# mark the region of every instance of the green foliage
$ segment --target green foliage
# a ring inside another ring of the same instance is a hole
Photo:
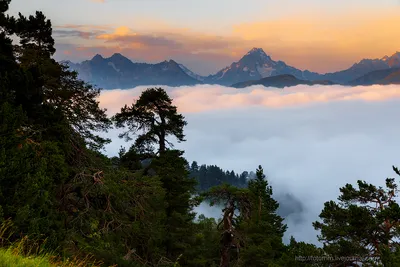
[[[166,207],[166,232],[164,240],[167,258],[172,259],[176,258],[185,251],[190,244],[193,233],[193,221],[195,217],[195,213],[193,212],[194,204],[191,200],[192,196],[195,192],[195,187],[196,183],[194,179],[189,178],[187,169],[186,168],[187,162],[182,156],[182,152],[175,150],[168,150],[152,161],[150,167],[158,177],[159,176],[166,193],[165,199]],[[188,259],[183,255],[181,261],[183,262]]]
[[[190,250],[187,251],[189,260],[186,266],[205,267],[214,267],[219,266],[220,256],[219,250],[220,248],[219,241],[220,243],[220,234],[217,228],[217,223],[214,218],[207,218],[203,215],[200,215],[194,227],[195,236],[194,237],[195,239]]]
[[[166,145],[170,144],[166,138],[170,135],[175,136],[179,142],[185,141],[183,131],[184,126],[187,124],[182,115],[177,113],[176,107],[172,105],[172,101],[166,92],[161,88],[150,88],[144,91],[143,91],[139,99],[129,107],[126,104],[121,110],[121,112],[116,114],[113,118],[117,127],[122,128],[127,126],[129,129],[119,136],[127,140],[131,140],[130,134],[137,132],[138,136],[135,142],[135,147],[142,153],[149,154],[153,154],[153,144],[159,144],[158,154],[166,151]]]
[[[20,13],[16,25],[16,33],[20,38],[20,45],[15,47],[16,55],[20,63],[20,67],[28,82],[25,86],[16,88],[16,105],[21,104],[32,123],[39,124],[37,128],[43,131],[43,129],[48,130],[50,135],[55,133],[48,128],[55,129],[51,122],[64,122],[63,131],[75,146],[78,142],[69,131],[77,132],[91,147],[96,149],[100,148],[109,141],[93,134],[93,131],[105,131],[111,127],[111,121],[107,117],[105,111],[99,108],[97,98],[101,90],[95,88],[77,79],[77,73],[69,71],[67,67],[60,64],[50,57],[55,53],[54,40],[51,35],[52,33],[51,22],[40,12],[36,12],[35,16],[24,17]]]
[[[291,267],[291,266],[306,267],[312,266],[317,267],[326,267],[330,266],[329,263],[329,259],[325,253],[323,249],[319,248],[312,244],[308,244],[304,242],[300,242],[296,241],[292,236],[290,242],[285,248],[284,252],[281,258],[277,262],[278,266]],[[327,260],[324,260],[324,257],[326,257]]]
[[[195,178],[198,183],[196,188],[198,192],[204,192],[210,189],[215,186],[221,185],[225,183],[241,188],[247,187],[247,181],[249,177],[248,172],[243,172],[240,176],[233,171],[224,171],[216,165],[204,165],[198,166],[198,164],[195,160],[191,165],[189,169],[190,173],[190,177]]]
[[[236,261],[238,257],[237,253],[233,253],[232,248],[234,248],[238,251],[242,246],[244,242],[244,236],[239,226],[241,222],[250,220],[250,218],[253,206],[252,207],[250,192],[248,189],[240,189],[224,183],[223,185],[211,188],[209,191],[202,194],[205,199],[210,201],[210,205],[221,204],[224,206],[223,210],[223,217],[217,228],[221,233],[220,242],[221,246],[220,265],[224,267],[230,266],[232,260],[231,257],[236,255]]]
[[[268,185],[268,181],[266,179],[261,166],[260,165],[256,172],[256,178],[249,181],[248,186],[249,190],[252,194],[252,211],[251,220],[242,223],[241,227],[245,233],[245,244],[240,254],[240,266],[247,266],[251,265],[262,266],[268,266],[281,257],[284,249],[284,246],[282,240],[283,235],[286,230],[286,225],[283,225],[283,218],[276,214],[276,211],[279,205],[272,197],[272,187]]]
[[[3,218],[13,218],[16,226],[23,233],[36,233],[60,235],[55,228],[57,225],[57,215],[54,201],[55,195],[55,184],[67,178],[68,174],[62,153],[57,145],[53,142],[43,141],[39,143],[26,136],[19,130],[24,119],[21,109],[13,110],[9,104],[4,104],[0,109],[0,141],[2,144],[0,152],[0,205],[2,209]]]
[[[151,164],[146,167],[146,173],[158,176],[166,193],[164,201],[166,218],[164,223],[165,231],[165,236],[162,238],[166,257],[171,260],[179,257],[179,263],[187,261],[187,257],[181,255],[190,245],[192,241],[193,221],[194,217],[192,196],[195,192],[195,187],[196,183],[194,179],[189,178],[189,173],[186,167],[188,163],[182,156],[183,152],[175,150],[167,150],[166,145],[169,143],[166,138],[170,135],[175,136],[180,142],[184,140],[183,128],[186,124],[182,115],[177,113],[176,107],[172,105],[172,101],[164,90],[160,88],[151,88],[144,91],[136,102],[130,107],[124,106],[119,113],[112,118],[116,123],[117,127],[123,127],[128,126],[128,130],[119,136],[130,140],[130,133],[140,133],[135,142],[128,152],[121,151],[120,160],[120,165],[133,170],[137,169],[141,164],[143,159],[151,160]],[[158,153],[154,153],[153,145],[159,145]]]
[[[94,171],[77,175],[68,187],[69,191],[64,192],[65,206],[70,208],[66,210],[69,214],[70,234],[70,239],[78,241],[78,247],[68,247],[72,251],[77,249],[92,253],[108,264],[119,262],[123,266],[129,266],[128,262],[134,259],[141,261],[155,262],[164,254],[160,243],[165,233],[162,223],[165,217],[165,213],[162,204],[164,197],[164,191],[161,183],[156,176],[151,177],[140,174],[133,174],[124,170],[117,171],[112,168],[104,167],[104,174]]]
[[[394,267],[399,266],[400,266],[400,247],[397,243],[390,251],[386,246],[381,246],[381,264],[376,266]]]
[[[9,250],[1,250],[0,248],[0,267],[7,267],[11,266],[20,267],[49,267],[51,266],[47,258],[42,257],[28,258],[22,257],[24,256],[15,255]]]
[[[337,256],[357,256],[366,260],[380,258],[384,255],[383,251],[392,251],[396,245],[396,240],[400,235],[399,227],[398,223],[400,218],[400,207],[395,201],[398,190],[393,177],[386,179],[386,189],[369,184],[363,181],[358,181],[358,190],[349,184],[340,189],[341,194],[338,198],[340,202],[336,203],[332,201],[326,202],[323,210],[320,215],[322,222],[316,222],[313,224],[315,228],[321,230],[321,235],[319,238],[325,245],[325,250],[330,254]],[[393,167],[396,173],[397,168]],[[383,259],[376,261],[379,263]]]
[[[62,258],[45,250],[44,244],[48,241],[39,238],[31,239],[27,236],[25,236],[19,240],[13,242],[10,238],[13,234],[12,232],[13,224],[9,219],[0,224],[0,266],[25,266],[62,267],[98,267],[103,264],[93,259],[91,255],[87,255],[83,257]]]
[[[132,171],[140,170],[142,168],[141,155],[137,152],[135,147],[133,145],[128,151],[124,151],[126,150],[121,148],[117,165],[118,165]]]

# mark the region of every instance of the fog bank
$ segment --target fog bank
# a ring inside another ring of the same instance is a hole
[[[385,179],[394,176],[391,165],[400,165],[399,153],[400,149],[400,128],[397,117],[400,113],[400,85],[357,87],[327,86],[298,86],[285,89],[278,89],[255,86],[243,89],[238,89],[220,86],[202,85],[201,86],[172,88],[164,87],[188,122],[185,131],[187,142],[177,144],[177,148],[185,151],[185,156],[189,162],[195,160],[200,164],[215,164],[222,168],[238,172],[255,170],[258,165],[262,165],[277,198],[287,201],[283,194],[291,194],[302,201],[302,209],[289,215],[287,221],[289,228],[286,234],[286,239],[292,235],[298,240],[317,243],[317,233],[310,224],[317,219],[325,201],[336,200],[339,195],[339,188],[348,183],[355,184],[358,178],[377,185],[384,185]],[[116,112],[124,105],[132,103],[146,87],[139,87],[131,90],[118,90],[104,91],[99,99],[101,107],[106,107],[111,115]],[[107,135],[114,140],[107,148],[107,155],[116,155],[121,145],[129,147],[127,143],[117,138],[118,132],[114,130]],[[203,205],[198,210],[209,216],[215,216],[219,211]],[[296,205],[295,201],[287,206]]]

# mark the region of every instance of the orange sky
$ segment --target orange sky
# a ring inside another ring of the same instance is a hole
[[[281,60],[295,67],[323,73],[344,69],[364,58],[379,58],[400,51],[400,0],[351,0],[326,0],[322,1],[312,0],[297,1],[291,0],[272,1],[268,0],[250,0],[246,1],[228,0],[194,2],[190,5],[184,0],[164,1],[133,1],[111,0],[70,0],[68,6],[62,0],[37,0],[35,6],[27,5],[25,0],[13,0],[11,7],[12,13],[22,9],[22,13],[32,13],[35,9],[43,10],[55,25],[54,34],[58,50],[56,59],[69,59],[73,61],[79,61],[93,57],[97,53],[107,56],[120,52],[134,61],[147,62],[156,62],[172,59],[184,64],[190,69],[203,75],[213,73],[235,61],[253,47],[260,47],[275,60]],[[73,10],[73,13],[61,12],[65,9]]]

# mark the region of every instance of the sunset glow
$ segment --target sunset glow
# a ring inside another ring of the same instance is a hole
[[[204,75],[213,73],[237,60],[252,47],[261,47],[275,60],[281,60],[294,67],[323,73],[344,69],[364,58],[381,58],[386,55],[390,56],[399,50],[400,36],[398,32],[400,6],[398,0],[372,1],[334,1],[324,1],[324,4],[314,0],[300,1],[261,1],[257,0],[245,1],[229,1],[223,0],[212,4],[207,0],[189,4],[182,0],[168,1],[79,0],[66,1],[56,0],[39,0],[30,6],[23,0],[13,0],[10,13],[15,9],[31,12],[39,8],[51,19],[55,27],[54,33],[58,50],[56,58],[80,61],[92,57],[98,53],[108,57],[117,51],[135,61],[152,63],[172,59],[184,64],[194,71]],[[68,10],[74,10],[74,14],[61,11],[68,1]]]

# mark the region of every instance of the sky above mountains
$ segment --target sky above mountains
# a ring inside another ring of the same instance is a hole
[[[173,59],[184,64],[192,70],[204,75],[213,73],[237,60],[252,47],[261,47],[275,60],[283,60],[288,64],[300,68],[323,73],[347,68],[363,58],[379,58],[399,51],[400,36],[397,29],[400,24],[400,0],[331,0],[305,0],[301,1],[289,0],[274,1],[270,0],[220,0],[216,1],[208,0],[197,1],[175,0],[39,0],[33,1],[13,0],[10,7],[10,13],[16,15],[17,10],[27,15],[41,9],[53,24],[57,50],[56,58],[79,61],[93,57],[97,53],[108,56],[116,52],[121,53],[135,61],[155,63],[167,59]]]

